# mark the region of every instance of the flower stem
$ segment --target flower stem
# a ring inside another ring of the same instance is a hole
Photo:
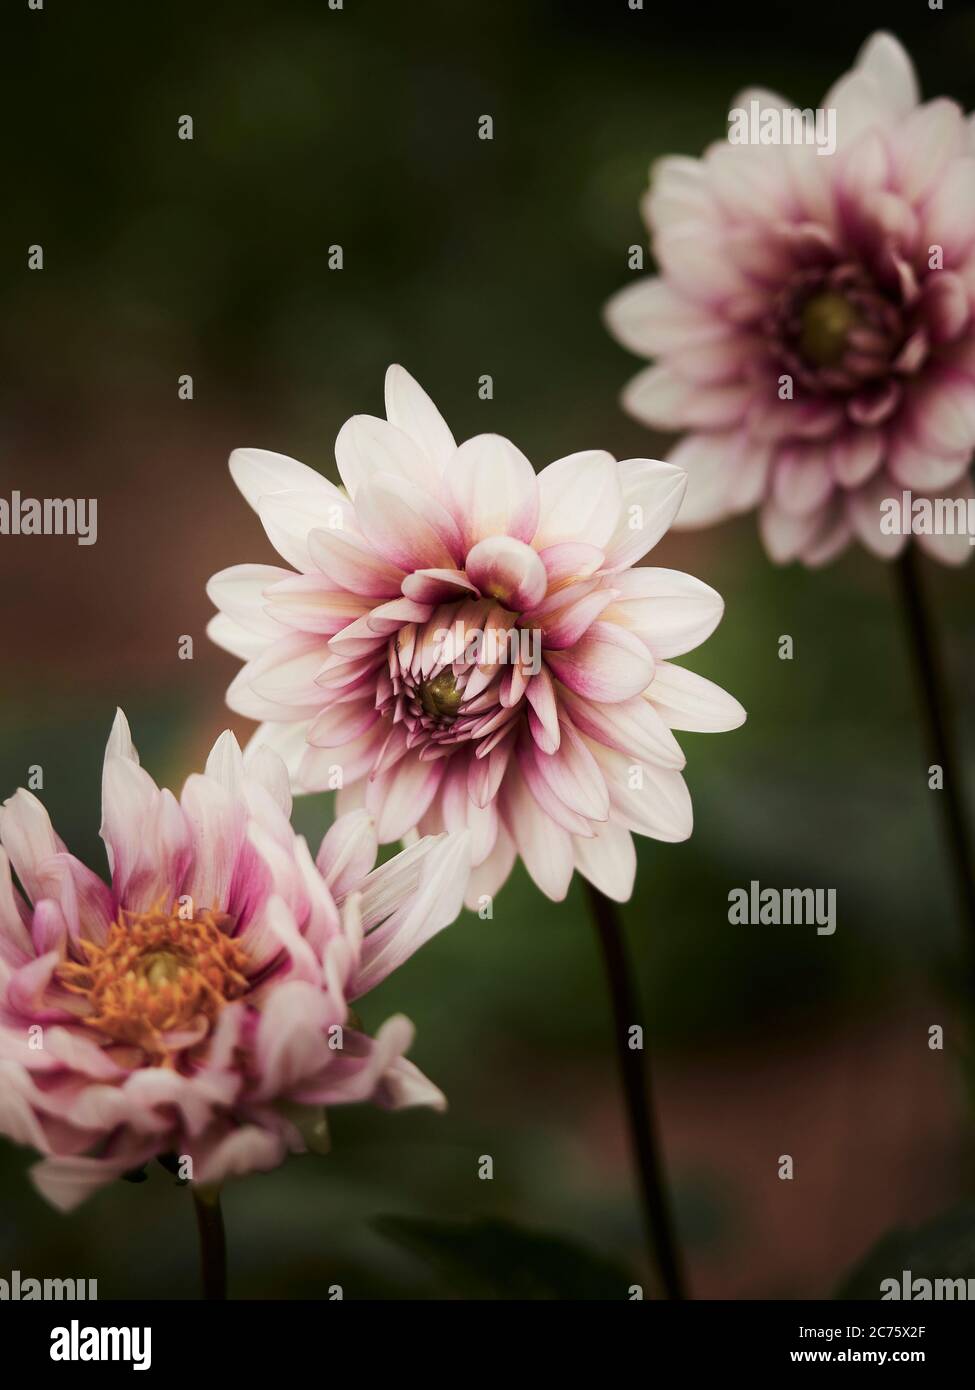
[[[194,1185],[192,1191],[199,1233],[203,1298],[208,1301],[225,1300],[227,1296],[227,1277],[226,1238],[218,1188],[201,1189]]]
[[[922,588],[916,552],[910,543],[897,561],[896,569],[902,605],[910,638],[915,677],[925,719],[929,753],[932,763],[941,766],[944,784],[939,796],[960,914],[964,925],[971,969],[975,969],[975,875],[973,871],[972,844],[949,713],[949,704],[941,655]]]
[[[643,1024],[617,906],[587,881],[586,887],[595,928],[600,945],[612,1004],[614,1038],[642,1204],[646,1243],[651,1266],[657,1269],[665,1298],[676,1300],[685,1298],[684,1282],[666,1187],[659,1143],[655,1132],[646,1029]],[[639,1026],[644,1048],[629,1047],[630,1029]]]

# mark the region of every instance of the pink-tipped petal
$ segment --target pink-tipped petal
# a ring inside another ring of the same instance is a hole
[[[522,541],[506,536],[494,536],[478,542],[468,553],[465,566],[467,574],[482,594],[496,599],[507,609],[518,612],[533,608],[544,596],[547,585],[547,577],[544,565],[536,552]]]

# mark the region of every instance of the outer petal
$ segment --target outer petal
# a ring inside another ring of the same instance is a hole
[[[257,512],[261,498],[269,494],[287,491],[311,493],[317,491],[330,498],[335,491],[334,486],[314,470],[290,457],[261,449],[241,448],[233,451],[229,460],[230,471],[235,483],[251,507]]]
[[[539,475],[540,517],[533,544],[538,551],[565,541],[582,541],[602,549],[614,534],[620,519],[623,499],[618,466],[610,454],[595,449],[567,456],[548,465]]]
[[[430,848],[422,861],[418,886],[408,901],[383,924],[367,935],[363,944],[360,967],[349,984],[349,997],[354,999],[372,988],[413,954],[422,945],[454,920],[460,911],[470,870],[470,836],[465,833],[445,836]]]
[[[567,893],[574,865],[573,841],[570,835],[543,812],[513,765],[501,788],[501,806],[505,824],[532,879],[545,895],[555,901],[562,901]]]
[[[737,700],[712,682],[698,675],[666,661],[659,661],[655,669],[654,678],[644,697],[672,729],[703,732],[724,732],[739,727],[746,720],[746,712]]]
[[[242,564],[215,573],[207,583],[207,594],[213,604],[223,613],[249,631],[268,639],[283,636],[288,629],[268,614],[265,592],[271,584],[294,577],[292,571],[274,566],[254,564]]]
[[[605,621],[621,625],[645,643],[655,658],[668,658],[692,650],[708,638],[720,622],[724,608],[722,597],[708,585],[679,571],[652,567],[644,567],[616,576],[613,581],[622,594],[604,614]]]
[[[436,496],[440,493],[440,468],[410,436],[383,419],[367,415],[355,415],[344,424],[336,440],[335,451],[339,473],[351,497],[357,502],[360,489],[379,474],[395,477],[429,495]]]
[[[657,542],[671,525],[681,505],[687,485],[687,477],[683,470],[670,464],[648,459],[631,459],[620,462],[619,469],[623,508],[619,521],[605,548],[605,569],[610,572],[636,564]]]
[[[450,503],[467,548],[488,537],[506,535],[526,543],[531,541],[535,533],[539,514],[539,495],[538,482],[528,459],[505,437],[485,433],[468,440],[459,447],[444,480]]]
[[[433,462],[440,476],[452,464],[456,445],[452,434],[441,414],[428,395],[402,366],[394,365],[387,370],[385,381],[385,396],[386,412],[389,422],[410,437]]]
[[[423,815],[438,790],[445,769],[443,759],[423,762],[413,753],[385,772],[379,773],[370,781],[366,794],[366,807],[376,818],[377,832],[381,845],[400,839]]]
[[[378,840],[373,819],[364,809],[338,818],[324,837],[315,862],[335,897],[339,898],[359,887],[374,866],[378,850]]]
[[[625,902],[631,897],[636,874],[636,854],[631,833],[623,826],[610,821],[593,826],[594,835],[590,838],[574,837],[573,842],[576,869],[601,892],[614,901]]]
[[[552,673],[572,690],[588,699],[610,703],[622,701],[642,692],[649,683],[653,673],[653,660],[648,649],[639,638],[609,621],[592,623],[584,636],[573,648],[545,652],[545,659]]]
[[[639,834],[667,842],[683,841],[690,836],[693,826],[693,814],[690,798],[681,773],[677,770],[659,767],[651,763],[640,764],[623,754],[590,740],[589,746],[606,779],[613,811],[612,820]]]
[[[433,498],[418,496],[416,488],[389,474],[377,474],[361,485],[356,498],[357,519],[366,537],[388,563],[408,572],[420,569],[456,569],[463,547],[453,521]],[[448,548],[445,535],[451,543]]]

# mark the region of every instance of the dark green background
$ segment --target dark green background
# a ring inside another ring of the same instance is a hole
[[[608,338],[599,318],[606,298],[628,280],[627,246],[644,239],[636,206],[653,156],[696,152],[722,134],[729,97],[754,82],[814,106],[874,27],[893,27],[912,49],[926,93],[975,97],[975,16],[969,6],[874,3],[694,5],[481,0],[348,0],[340,13],[318,0],[256,4],[47,2],[43,14],[10,2],[4,11],[4,205],[0,243],[0,493],[99,497],[99,544],[84,550],[66,538],[0,539],[0,789],[12,791],[40,763],[54,824],[75,851],[100,867],[98,784],[102,748],[116,702],[127,708],[147,767],[177,786],[227,722],[222,695],[236,664],[205,641],[205,579],[226,564],[271,558],[267,541],[225,472],[229,449],[249,443],[291,454],[335,476],[331,443],[348,414],[380,411],[385,365],[402,361],[434,396],[459,438],[490,429],[510,435],[539,466],[581,447],[657,455],[669,445],[622,416],[616,396],[638,364]],[[745,729],[723,736],[684,735],[697,822],[693,840],[677,847],[641,841],[637,891],[625,914],[657,1050],[662,1118],[695,1291],[714,1297],[824,1295],[884,1229],[941,1210],[963,1189],[966,1134],[950,999],[959,943],[889,570],[853,551],[822,574],[770,568],[749,519],[717,530],[668,538],[652,558],[712,582],[727,599],[723,626],[686,664],[733,690],[750,712]],[[639,1270],[640,1245],[615,1087],[602,977],[580,892],[552,906],[517,871],[488,923],[465,917],[364,1003],[370,1025],[401,1009],[417,1021],[415,1058],[450,1095],[449,1114],[333,1111],[334,1151],[231,1186],[226,1195],[233,1294],[317,1297],[338,1280],[349,1297],[449,1295],[461,1290],[371,1229],[376,1215],[495,1216],[566,1235]],[[194,1295],[197,1274],[190,1201],[160,1169],[142,1186],[115,1185],[67,1219],[47,1209],[23,1177],[29,1155],[0,1146],[0,1273],[97,1277],[102,1297]],[[756,878],[764,885],[837,888],[839,931],[728,926],[727,891]],[[969,753],[973,667],[971,573],[927,569]],[[315,798],[300,803],[299,823],[317,843],[328,808]],[[927,1026],[947,1027],[946,1052],[927,1051]],[[26,271],[26,246],[44,244],[44,273]],[[177,376],[194,374],[195,401],[177,401]],[[781,1152],[796,1158],[794,1183],[775,1177]],[[475,139],[480,114],[494,116],[494,142]],[[477,1180],[477,1157],[494,1156],[495,1181]],[[193,143],[175,138],[181,114],[194,116]],[[195,637],[195,660],[176,659],[180,635]],[[327,270],[331,243],[344,246],[345,270]],[[495,400],[477,399],[480,374],[494,376]],[[795,639],[794,661],[777,659],[783,633]]]

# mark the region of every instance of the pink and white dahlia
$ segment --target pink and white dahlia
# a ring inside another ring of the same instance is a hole
[[[559,459],[536,475],[526,457],[506,438],[483,434],[458,445],[431,400],[400,366],[386,373],[386,419],[356,415],[343,426],[335,445],[344,491],[293,459],[246,448],[231,455],[231,473],[290,569],[244,564],[215,575],[207,590],[221,612],[211,623],[211,637],[247,662],[227,692],[231,709],[265,722],[255,741],[280,749],[299,791],[339,787],[340,809],[364,805],[376,819],[380,843],[429,832],[470,830],[474,866],[467,902],[497,891],[520,854],[537,885],[552,899],[564,898],[574,868],[619,901],[631,894],[636,863],[631,832],[676,842],[691,834],[691,804],[681,772],[685,760],[671,729],[725,730],[744,720],[740,705],[716,686],[670,662],[706,639],[722,617],[722,599],[704,583],[666,568],[633,568],[667,528],[680,503],[685,479],[679,468],[644,458],[621,462],[595,449]]]
[[[677,526],[698,527],[759,507],[762,541],[774,562],[827,563],[856,538],[882,558],[898,554],[907,537],[884,532],[881,503],[910,494],[956,499],[961,514],[972,492],[969,471],[975,439],[975,136],[958,105],[944,97],[921,104],[912,63],[896,39],[880,32],[867,41],[853,69],[822,100],[826,123],[835,116],[836,153],[820,154],[815,143],[714,143],[700,159],[666,157],[654,167],[643,210],[661,273],[620,292],[608,305],[608,326],[626,347],[657,362],[630,381],[622,400],[629,413],[656,429],[688,431],[670,458],[688,472],[688,488]],[[770,139],[788,106],[783,98],[757,89],[736,97],[732,110],[759,114]],[[966,535],[918,535],[919,543],[945,563],[963,563],[973,552]]]
[[[102,829],[111,871],[110,886],[66,850],[37,797],[20,789],[0,811],[0,1132],[45,1156],[31,1172],[44,1197],[67,1210],[97,1188],[160,1154],[192,1159],[192,1179],[208,1186],[233,1175],[274,1168],[289,1153],[322,1146],[326,1138],[324,1106],[368,1100],[385,1107],[444,1104],[444,1097],[403,1055],[412,1040],[412,1024],[394,1016],[370,1039],[352,1021],[347,1003],[369,989],[458,914],[468,854],[464,836],[422,840],[375,871],[376,832],[366,812],[336,821],[313,861],[304,839],[292,833],[287,769],[269,749],[245,767],[232,734],[220,736],[203,772],[187,779],[179,801],[143,771],[121,711],[109,739],[104,760]]]

